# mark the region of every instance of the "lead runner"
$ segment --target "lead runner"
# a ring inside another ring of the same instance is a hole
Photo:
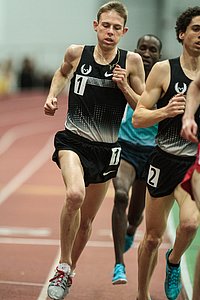
[[[126,26],[127,16],[127,9],[121,2],[112,1],[102,5],[97,14],[97,18],[93,23],[93,27],[97,34],[97,42],[96,46],[78,45],[71,45],[66,51],[62,65],[55,73],[53,77],[48,97],[44,106],[45,114],[53,116],[57,109],[57,97],[64,88],[68,80],[72,77],[70,85],[68,110],[64,130],[56,133],[55,140],[55,151],[52,158],[60,167],[65,186],[66,192],[64,203],[60,219],[60,231],[61,253],[60,260],[54,276],[50,281],[48,289],[48,296],[53,299],[63,299],[67,294],[72,281],[72,276],[76,263],[90,236],[92,228],[92,222],[106,194],[110,179],[116,175],[118,169],[121,149],[118,143],[118,132],[127,102],[134,108],[136,103],[144,88],[144,71],[142,59],[138,53],[128,52],[117,47],[120,40],[128,30]]]

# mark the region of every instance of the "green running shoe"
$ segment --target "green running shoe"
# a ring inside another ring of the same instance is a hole
[[[113,285],[122,284],[126,284],[127,282],[125,267],[123,264],[116,264],[114,268],[112,282]]]
[[[168,258],[172,250],[173,249],[169,249],[166,253],[166,270],[165,289],[165,293],[168,299],[171,300],[176,300],[180,292],[182,287],[181,280],[181,271],[180,266],[176,267],[170,266],[168,263]]]

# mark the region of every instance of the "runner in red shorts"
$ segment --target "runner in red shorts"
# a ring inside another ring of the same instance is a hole
[[[200,209],[200,201],[199,197],[196,195],[195,194],[194,190],[195,188],[193,182],[197,182],[193,177],[197,178],[195,179],[199,178],[198,180],[198,187],[200,187],[200,142],[198,145],[198,148],[196,160],[194,164],[189,168],[181,184],[182,188],[186,190],[191,196],[193,200],[196,200],[196,203],[199,209]],[[200,193],[200,188],[199,191]],[[197,173],[199,174],[196,174]]]

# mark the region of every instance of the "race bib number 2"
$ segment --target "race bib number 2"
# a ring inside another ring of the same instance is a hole
[[[159,177],[160,171],[160,169],[153,167],[155,166],[150,165],[149,170],[147,181],[147,182],[150,186],[157,187]]]

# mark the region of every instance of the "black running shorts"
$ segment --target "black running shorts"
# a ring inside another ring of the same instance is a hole
[[[52,159],[59,167],[58,150],[70,150],[74,152],[79,156],[84,171],[84,175],[85,187],[92,183],[101,183],[106,181],[116,176],[119,165],[120,160],[121,148],[118,142],[114,143],[107,143],[91,141],[85,138],[73,133],[66,129],[56,133],[54,141],[55,150],[53,154]]]
[[[147,171],[146,175],[147,185],[149,192],[152,197],[163,197],[171,194],[180,183],[183,179],[189,167],[193,164],[195,160],[195,155],[194,157],[186,156],[179,156],[173,155],[162,150],[158,147],[156,147],[153,152],[149,160],[148,165]]]
[[[144,171],[148,160],[150,156],[154,149],[154,146],[150,146],[136,145],[127,141],[123,140],[119,138],[119,142],[122,149],[121,155],[121,159],[122,159],[126,161],[132,165],[135,169],[136,173],[136,178],[142,180],[144,180],[145,179],[144,175]]]

